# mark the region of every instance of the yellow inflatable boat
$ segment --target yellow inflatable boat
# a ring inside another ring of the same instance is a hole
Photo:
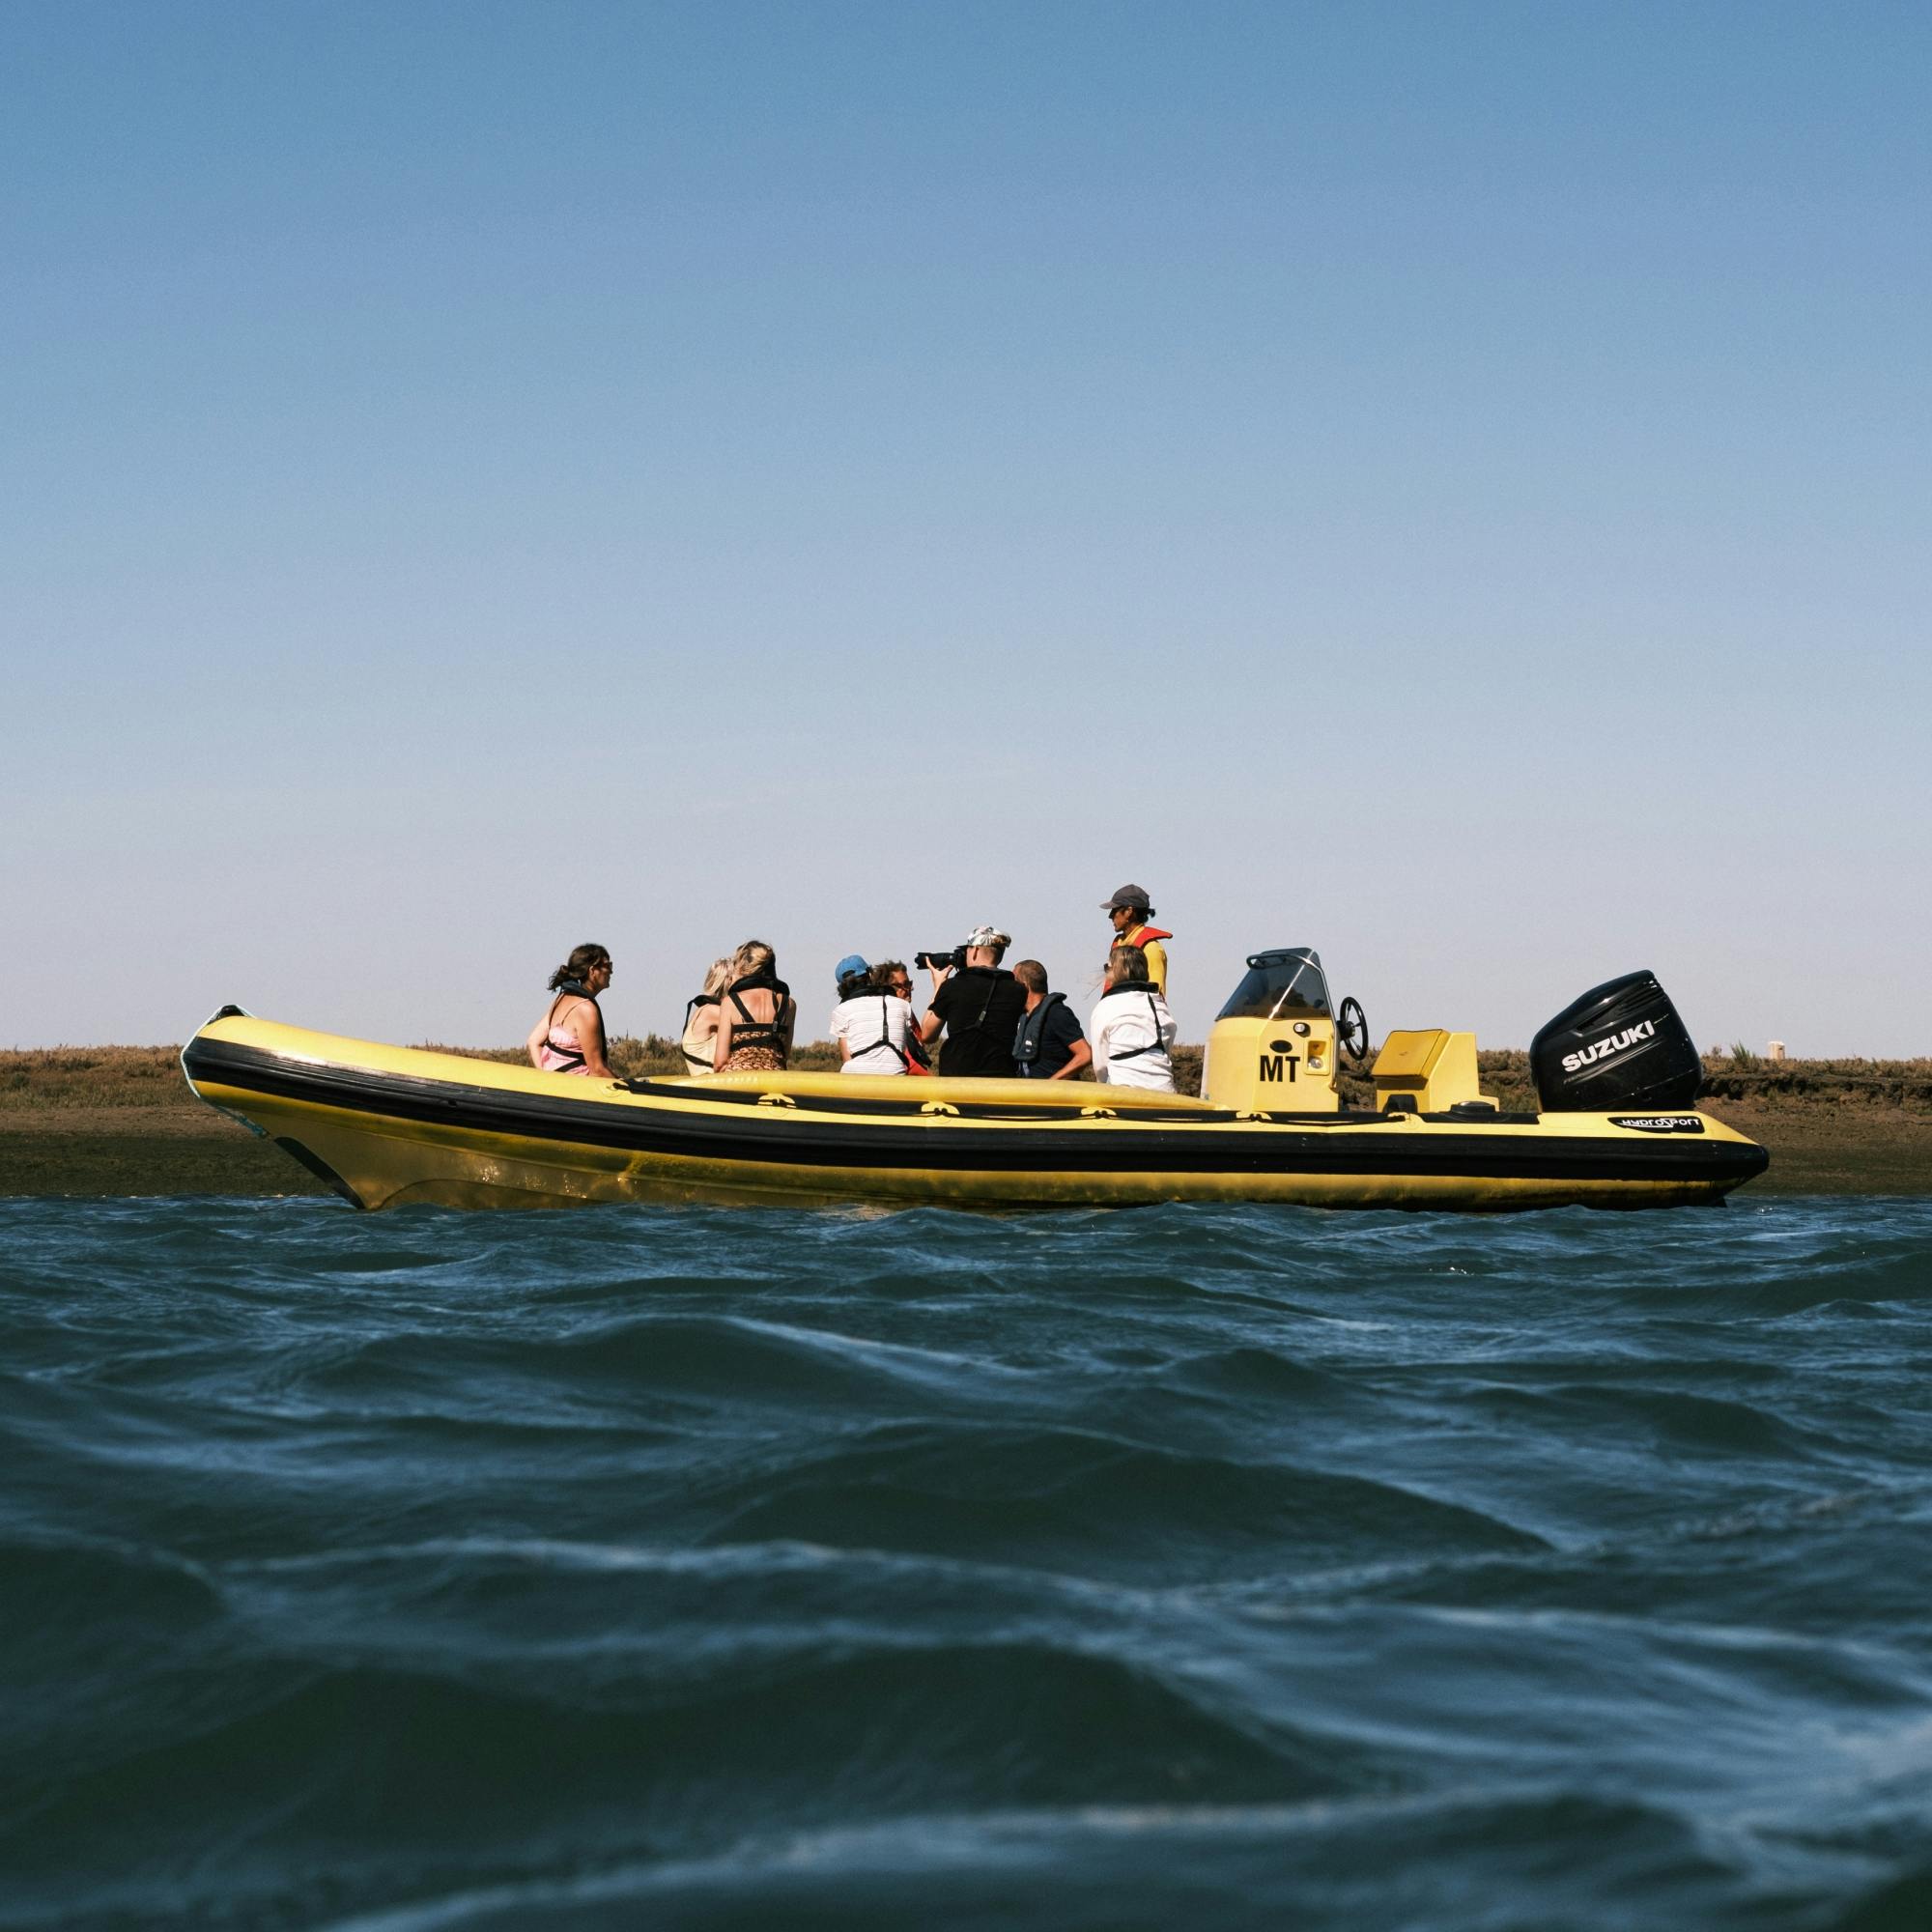
[[[1345,1109],[1335,1080],[1341,1052],[1366,1058],[1367,1027],[1354,1001],[1332,1011],[1318,955],[1303,948],[1258,953],[1211,1031],[1202,1099],[1089,1083],[895,1078],[787,1072],[602,1081],[314,1033],[221,1009],[183,1050],[184,1071],[197,1095],[265,1135],[359,1208],[423,1202],[475,1208],[634,1201],[938,1203],[984,1208],[1127,1206],[1179,1201],[1277,1202],[1330,1207],[1507,1209],[1576,1204],[1631,1208],[1717,1202],[1768,1165],[1764,1149],[1693,1108],[1699,1062],[1655,979],[1636,973],[1588,993],[1536,1037],[1539,1111],[1504,1112],[1478,1091],[1474,1036],[1430,1029],[1390,1033],[1374,1065],[1374,1108]]]

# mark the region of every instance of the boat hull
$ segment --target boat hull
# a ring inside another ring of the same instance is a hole
[[[1177,1201],[1270,1202],[1307,1206],[1501,1210],[1573,1205],[1639,1208],[1718,1202],[1767,1165],[1765,1150],[1707,1116],[1236,1114],[1193,1100],[1087,1085],[785,1074],[607,1082],[307,1032],[224,1009],[184,1049],[184,1069],[198,1095],[263,1134],[361,1208],[426,1203],[477,1208],[628,1202],[945,1204],[990,1208],[1132,1206]]]

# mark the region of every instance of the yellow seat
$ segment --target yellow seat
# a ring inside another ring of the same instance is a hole
[[[1433,1029],[1390,1031],[1372,1067],[1378,1111],[1445,1112],[1458,1104],[1489,1100],[1480,1091],[1474,1033]]]

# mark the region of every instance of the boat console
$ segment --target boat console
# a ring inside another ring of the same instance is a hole
[[[1208,1103],[1243,1114],[1334,1114],[1344,1111],[1336,1080],[1342,1055],[1367,1060],[1367,1027],[1358,1003],[1346,999],[1334,1008],[1319,955],[1312,948],[1281,948],[1250,954],[1245,976],[1219,1013],[1209,1035],[1202,1088]],[[1683,1022],[1653,973],[1640,970],[1605,982],[1575,1001],[1536,1035],[1530,1053],[1541,1111],[1551,1113],[1685,1111],[1694,1106],[1702,1077],[1701,1062]],[[1377,1113],[1493,1115],[1496,1102],[1481,1092],[1474,1033],[1419,1029],[1390,1031],[1373,1064]]]
[[[1354,1001],[1344,1001],[1341,1015],[1333,1009],[1319,955],[1312,948],[1283,948],[1249,955],[1246,975],[1222,1009],[1210,1031],[1204,1066],[1203,1096],[1212,1105],[1236,1111],[1308,1114],[1340,1112],[1335,1071],[1346,1037],[1358,1058],[1366,1052],[1366,1025]]]

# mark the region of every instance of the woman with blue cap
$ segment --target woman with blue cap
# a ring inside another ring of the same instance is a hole
[[[917,1031],[910,1000],[874,982],[866,959],[853,953],[840,960],[834,973],[840,999],[832,1018],[830,1036],[840,1046],[841,1072],[894,1076],[908,1072],[909,1043]]]

